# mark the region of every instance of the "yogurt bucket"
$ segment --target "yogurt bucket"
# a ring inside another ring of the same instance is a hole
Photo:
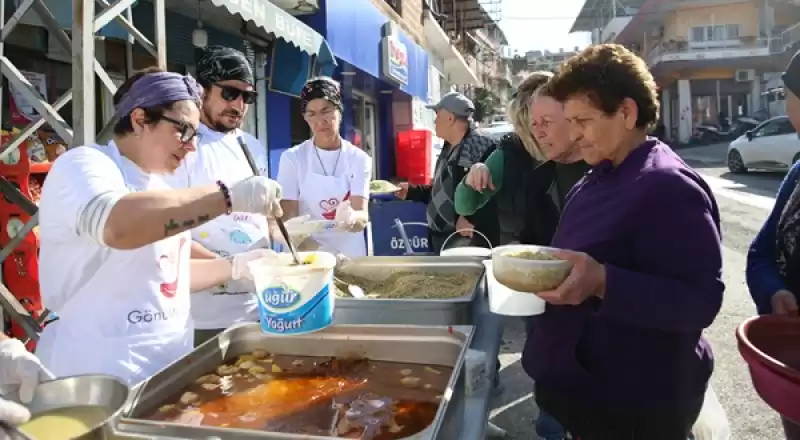
[[[546,302],[534,294],[515,291],[503,285],[495,278],[491,260],[484,260],[483,263],[486,268],[486,277],[487,281],[490,311],[496,314],[508,316],[532,316],[542,314],[545,310]]]
[[[296,335],[314,332],[327,328],[333,323],[334,303],[335,298],[333,278],[336,259],[334,255],[326,252],[299,252],[298,255],[303,265],[295,265],[290,254],[278,254],[276,259],[255,261],[249,265],[256,289],[262,330],[266,333],[277,335]]]

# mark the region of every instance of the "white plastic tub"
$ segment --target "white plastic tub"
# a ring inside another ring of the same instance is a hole
[[[532,316],[542,314],[545,310],[546,302],[534,294],[515,291],[498,282],[493,273],[493,263],[489,259],[482,262],[486,268],[486,276],[488,287],[489,305],[492,312],[496,314],[508,316]]]
[[[493,275],[498,281],[508,288],[519,292],[536,293],[555,289],[566,279],[572,268],[572,263],[562,260],[530,260],[511,256],[512,254],[522,252],[540,252],[550,254],[558,249],[532,245],[508,245],[492,249]]]

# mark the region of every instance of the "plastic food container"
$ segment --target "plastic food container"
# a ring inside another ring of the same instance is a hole
[[[800,353],[800,316],[759,316],[750,318],[739,326],[736,333],[740,353],[748,365],[754,387],[763,400],[785,418],[796,423],[800,422]]]
[[[554,289],[559,286],[570,273],[572,266],[570,262],[562,260],[531,260],[509,256],[521,252],[535,252],[550,253],[558,249],[531,245],[509,245],[496,248],[492,251],[493,273],[495,278],[506,287],[519,292],[535,293]]]
[[[298,252],[299,259],[307,264],[294,265],[291,255],[286,253],[278,254],[275,260],[260,260],[249,264],[256,289],[261,326],[265,333],[280,335],[295,335],[319,331],[333,324],[334,303],[335,297],[333,281],[334,268],[336,264],[336,256],[326,252]]]
[[[493,273],[492,266],[492,261],[487,260],[482,262],[486,268],[486,274],[490,311],[496,314],[508,316],[531,316],[538,315],[544,312],[546,307],[546,302],[534,294],[520,292],[510,289],[497,281]]]
[[[475,246],[468,246],[466,247],[457,247],[445,249],[440,252],[440,256],[454,257],[457,256],[470,257],[485,258],[489,258],[491,254],[492,250],[488,248],[479,247]]]

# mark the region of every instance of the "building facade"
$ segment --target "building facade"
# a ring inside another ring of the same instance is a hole
[[[588,0],[574,26],[573,31],[592,31],[598,42],[615,42],[623,44],[634,50],[646,61],[660,88],[661,118],[668,139],[687,143],[699,124],[715,124],[745,116],[769,116],[781,111],[781,106],[774,104],[777,94],[768,92],[776,88],[775,80],[797,48],[800,37],[800,6],[784,0],[684,0],[680,1],[634,0],[626,9],[613,11],[600,0]]]

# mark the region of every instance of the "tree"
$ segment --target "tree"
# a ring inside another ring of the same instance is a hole
[[[496,104],[494,96],[486,89],[479,89],[476,94],[475,101],[474,99],[475,110],[474,119],[478,122],[482,122],[487,117],[492,115]]]

